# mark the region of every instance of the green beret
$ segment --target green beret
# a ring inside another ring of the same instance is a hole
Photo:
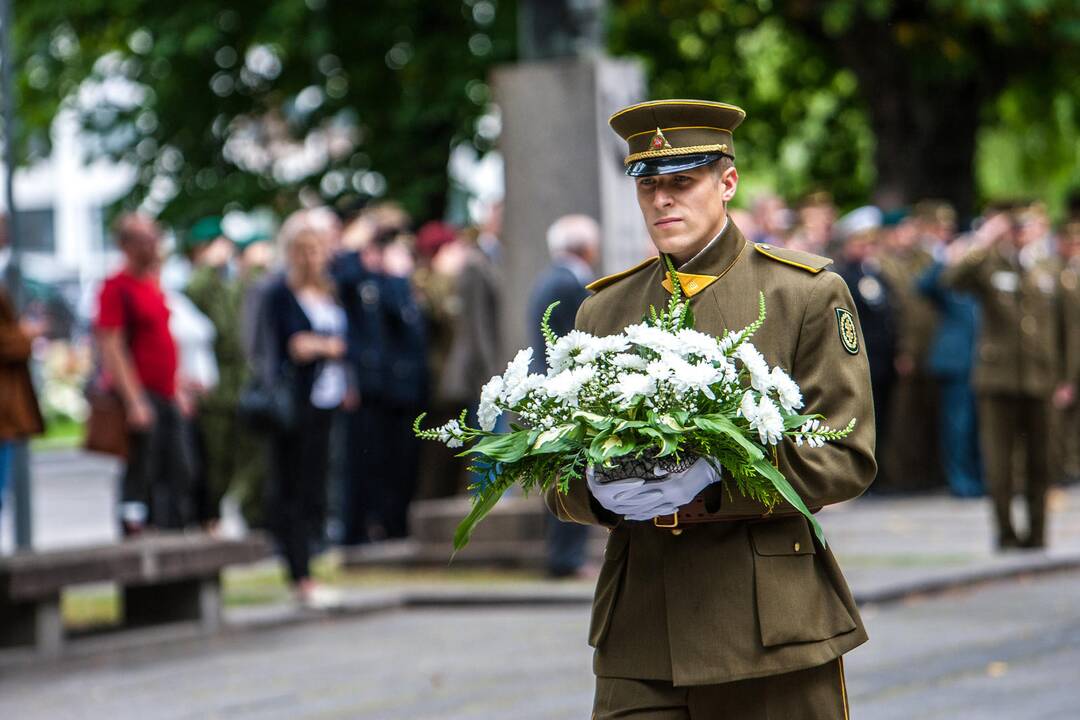
[[[224,235],[222,227],[222,218],[217,216],[210,216],[199,219],[192,225],[187,234],[187,240],[186,245],[189,249],[201,246],[207,244]]]

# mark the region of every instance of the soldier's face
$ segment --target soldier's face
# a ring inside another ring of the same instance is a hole
[[[650,237],[659,252],[668,254],[681,263],[691,258],[722,230],[726,217],[726,203],[734,196],[738,179],[737,172],[733,166],[720,173],[712,165],[672,174],[638,178],[636,182],[637,197]]]

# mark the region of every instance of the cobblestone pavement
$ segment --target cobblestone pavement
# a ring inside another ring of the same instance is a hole
[[[585,644],[587,609],[573,608],[472,609],[404,611],[356,619],[343,619],[123,651],[6,671],[0,679],[0,717],[27,720],[183,720],[201,718],[319,720],[562,720],[587,717],[591,699],[590,653]],[[872,641],[849,655],[846,666],[854,719],[864,720],[1076,720],[1080,695],[1075,673],[1080,659],[1080,572],[992,585],[933,599],[864,610]]]

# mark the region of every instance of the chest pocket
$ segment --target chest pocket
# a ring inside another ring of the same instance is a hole
[[[749,529],[754,551],[755,598],[762,644],[766,647],[795,643],[821,641],[855,629],[856,624],[815,558],[816,552],[809,526],[805,519],[799,516],[752,524]]]

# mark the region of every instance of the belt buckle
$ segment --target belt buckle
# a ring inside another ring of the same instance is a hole
[[[668,516],[658,516],[653,518],[654,527],[665,529],[672,529],[678,527],[679,523],[679,513],[677,509],[670,517],[673,519],[672,523],[668,524],[661,522],[661,518]]]

